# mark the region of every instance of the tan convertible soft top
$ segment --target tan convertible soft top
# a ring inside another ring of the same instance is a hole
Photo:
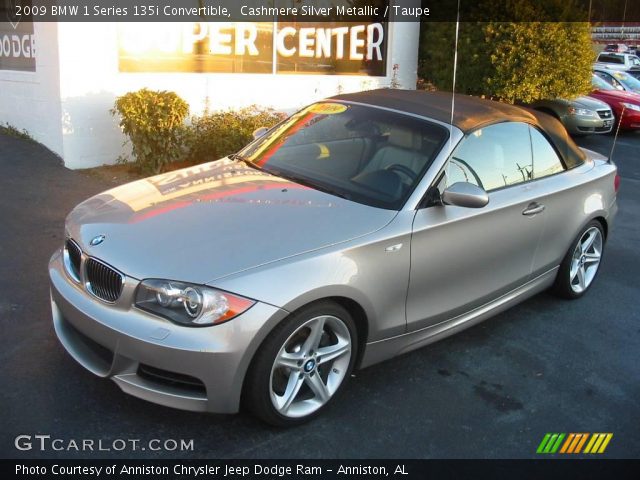
[[[427,117],[447,124],[451,124],[466,133],[491,124],[507,121],[514,121],[532,124],[545,133],[563,159],[567,168],[572,168],[585,162],[585,155],[569,136],[560,122],[551,116],[531,109],[461,94],[455,94],[455,106],[453,120],[451,116],[452,92],[433,92],[393,89],[379,89],[349,94],[344,94],[330,97],[334,100],[348,101],[383,107]]]

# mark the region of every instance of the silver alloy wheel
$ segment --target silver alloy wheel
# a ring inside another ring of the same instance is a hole
[[[602,253],[602,244],[603,244],[601,231],[596,227],[592,227],[584,232],[577,244],[572,257],[570,272],[570,283],[572,290],[576,293],[582,293],[589,287],[599,267]]]
[[[348,370],[352,353],[350,332],[346,324],[336,316],[324,315],[310,319],[295,330],[288,338],[279,351],[271,370],[270,383],[270,397],[275,408],[283,416],[297,418],[311,414],[327,403],[339,388]]]

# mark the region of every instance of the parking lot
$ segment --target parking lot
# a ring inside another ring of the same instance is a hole
[[[113,382],[97,378],[78,365],[58,343],[51,324],[46,264],[51,254],[63,242],[63,221],[67,212],[80,201],[107,186],[61,166],[58,159],[38,144],[0,135],[0,351],[2,362],[0,381],[3,386],[0,455],[10,458],[64,457],[69,458],[193,457],[198,458],[531,458],[546,432],[613,432],[605,457],[640,458],[640,361],[639,255],[640,235],[640,134],[624,134],[619,137],[613,154],[622,178],[617,222],[610,236],[601,272],[591,291],[582,300],[568,302],[543,294],[462,333],[425,348],[359,372],[331,409],[311,423],[292,430],[271,429],[246,414],[231,416],[206,415],[167,409],[123,394]],[[139,439],[141,448],[153,439],[193,440],[192,451],[76,451],[68,441],[103,440],[103,446],[113,445],[114,440]],[[17,450],[14,445],[15,436],[40,434],[62,439],[61,450]],[[608,155],[612,149],[613,135],[578,138],[580,145]]]

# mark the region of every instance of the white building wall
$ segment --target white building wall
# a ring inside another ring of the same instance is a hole
[[[28,72],[0,70],[0,124],[8,123],[21,130],[25,129],[37,141],[45,145],[58,155],[63,156],[63,145],[59,119],[61,115],[58,49],[58,27],[56,23],[34,23],[34,30],[36,49],[36,72]]]
[[[129,153],[122,146],[125,138],[117,125],[117,120],[109,112],[117,96],[142,88],[172,90],[188,101],[191,115],[201,114],[205,109],[214,110],[240,107],[255,104],[291,113],[309,103],[336,94],[390,86],[397,64],[396,81],[400,88],[415,88],[419,31],[419,23],[390,23],[388,31],[387,75],[383,77],[328,75],[215,74],[199,73],[122,73],[118,71],[117,27],[116,23],[61,23],[57,24],[36,24],[36,40],[40,46],[37,56],[37,70],[35,74],[0,71],[0,122],[7,121],[20,128],[25,128],[38,140],[62,156],[68,168],[84,168],[114,163],[120,155]]]

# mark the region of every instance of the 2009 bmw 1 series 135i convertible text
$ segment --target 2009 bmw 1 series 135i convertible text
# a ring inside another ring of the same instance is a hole
[[[242,404],[268,423],[289,426],[308,420],[325,408],[344,386],[354,368],[362,368],[422,346],[470,326],[548,288],[567,298],[579,298],[589,289],[597,273],[615,213],[618,179],[615,166],[605,158],[576,146],[558,121],[543,113],[459,95],[451,116],[451,94],[393,90],[380,90],[334,97],[307,107],[260,136],[235,156],[146,179],[106,191],[78,205],[66,219],[66,245],[53,255],[49,266],[53,320],[60,342],[77,361],[97,375],[113,379],[126,393],[163,405],[190,410],[235,413]]]

